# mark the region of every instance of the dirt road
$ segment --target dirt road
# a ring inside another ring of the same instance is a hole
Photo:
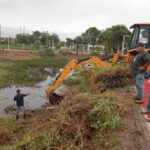
[[[33,58],[36,59],[41,58],[40,54],[38,50],[23,50],[11,49],[9,50],[1,50],[0,53],[0,58],[7,59],[18,60],[33,59]],[[56,58],[69,59],[69,60],[74,58],[78,59],[82,59],[85,58],[90,57],[90,55],[86,53],[79,53],[78,57],[76,54],[77,53],[68,53],[65,55],[63,55],[56,51],[55,54],[54,58],[55,57]]]
[[[0,53],[0,58],[8,59],[17,60],[23,60],[27,59],[40,58],[40,56],[39,51],[31,51],[25,50],[27,51],[23,50],[18,50],[15,49],[11,50],[1,50]]]

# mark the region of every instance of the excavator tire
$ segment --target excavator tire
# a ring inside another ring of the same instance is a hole
[[[62,96],[57,95],[56,93],[53,93],[49,95],[49,100],[50,104],[55,105],[59,105],[60,103],[64,97]]]

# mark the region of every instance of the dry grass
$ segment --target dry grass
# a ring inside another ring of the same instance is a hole
[[[84,89],[86,87],[92,91],[93,92],[103,92],[109,89],[120,88],[125,87],[125,86],[133,84],[133,78],[129,70],[129,66],[123,66],[119,65],[118,67],[116,64],[116,66],[104,68],[98,68],[93,70],[87,71],[80,72],[82,73],[80,74],[86,76],[82,82],[81,89]]]

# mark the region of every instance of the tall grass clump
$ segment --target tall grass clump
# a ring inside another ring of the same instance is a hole
[[[54,51],[55,50],[49,49],[44,49],[46,50],[41,50],[40,53],[41,57],[47,58],[52,57],[54,57],[55,56]]]
[[[130,85],[133,83],[132,75],[129,70],[129,67],[127,65],[121,66],[116,65],[116,66],[101,68],[97,68],[89,71],[81,72],[82,73],[80,74],[85,76],[85,79],[82,81],[81,90],[83,86],[84,87],[86,86],[84,85],[89,85],[90,89],[93,91],[98,91],[103,92],[109,89],[120,88],[125,86]]]

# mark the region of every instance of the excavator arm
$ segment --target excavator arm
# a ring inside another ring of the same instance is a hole
[[[50,103],[55,104],[60,104],[56,102],[59,102],[57,101],[62,99],[62,97],[57,95],[57,94],[54,93],[55,91],[60,85],[63,81],[70,73],[71,72],[74,70],[79,70],[83,68],[87,68],[92,69],[98,67],[102,67],[111,66],[111,63],[108,63],[103,61],[99,58],[95,56],[91,57],[93,58],[88,58],[76,61],[78,60],[75,59],[71,60],[63,69],[61,73],[58,76],[53,84],[53,86],[52,87],[47,89],[46,92],[46,93],[49,98]]]
[[[54,92],[59,86],[63,81],[69,74],[72,70],[77,70],[78,69],[76,65],[77,65],[77,61],[78,60],[74,59],[72,60],[64,67],[62,71],[58,76],[53,84],[54,85],[50,88],[46,90],[46,94],[49,95],[49,94]]]
[[[113,59],[113,63],[116,64],[120,58],[122,61],[122,62],[126,63],[130,63],[131,60],[134,56],[130,54],[122,54],[119,52],[115,54],[114,53]]]

